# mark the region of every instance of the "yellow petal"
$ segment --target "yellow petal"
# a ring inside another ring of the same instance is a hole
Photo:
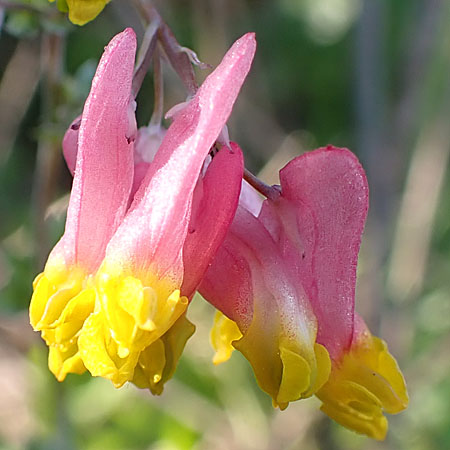
[[[242,333],[236,323],[226,317],[221,313],[217,311],[211,335],[211,340],[216,353],[213,361],[217,364],[227,360],[231,355],[233,347],[239,350],[248,360],[252,366],[259,386],[272,397],[274,406],[284,410],[290,402],[313,395],[325,382],[329,376],[331,365],[327,350],[323,346],[314,343],[314,339],[304,340],[291,334],[289,335],[273,314],[271,322],[260,320],[258,309],[255,308],[252,322],[249,328]],[[265,322],[265,327],[261,326]]]
[[[62,263],[55,263],[51,265],[47,265],[43,273],[39,274],[33,282],[33,293],[30,305],[30,323],[37,331],[51,326],[58,320],[64,309],[71,299],[79,294],[84,287],[86,279],[85,273],[80,269],[76,267],[68,268]]]
[[[161,380],[166,362],[165,353],[165,347],[162,339],[159,339],[153,343],[141,352],[132,382],[140,388],[147,388],[153,391],[155,387]]]
[[[101,12],[107,3],[109,3],[109,0],[66,0],[69,10],[69,20],[73,23],[77,25],[83,25],[92,20]]]
[[[308,391],[310,386],[310,368],[308,362],[300,355],[290,350],[283,345],[280,349],[280,356],[283,368],[280,384],[275,404],[279,405],[281,409],[285,409],[288,405],[289,402],[301,398],[303,393]]]
[[[312,395],[327,381],[331,368],[331,362],[327,350],[322,345],[315,343],[314,349],[317,367],[315,380],[311,381],[311,368],[308,362],[299,354],[294,351],[290,350],[286,344],[282,342],[280,346],[280,355],[283,366],[282,377],[276,401],[280,409],[285,409],[289,402],[302,398],[306,398]]]
[[[408,397],[404,378],[395,360],[389,352],[384,341],[369,334],[367,338],[352,347],[333,368],[328,381],[317,393],[318,398],[323,402],[321,409],[332,418],[342,425],[353,430],[378,440],[384,439],[387,431],[388,424],[383,412],[394,414],[406,409],[408,402]]]
[[[217,311],[215,315],[213,327],[212,327],[210,336],[211,344],[216,352],[213,358],[213,363],[217,365],[226,361],[230,358],[233,351],[235,350],[232,344],[232,342],[242,338],[242,334],[235,322],[231,320],[219,311]]]
[[[352,410],[348,411],[335,404],[326,403],[322,405],[321,410],[331,418],[345,427],[358,433],[366,435],[377,440],[383,440],[387,434],[388,424],[386,417],[381,414],[374,415],[368,420],[362,418]]]
[[[86,370],[78,352],[78,348],[76,344],[73,345],[63,350],[57,346],[51,346],[49,349],[48,365],[50,370],[60,382],[63,381],[68,373],[83,374]]]
[[[153,393],[162,392],[164,382],[170,378],[186,341],[193,331],[192,326],[183,316],[188,304],[188,299],[180,295],[180,291],[171,287],[169,282],[153,279],[147,273],[144,284],[142,279],[123,272],[121,267],[104,262],[95,278],[95,287],[97,295],[96,311],[85,322],[79,334],[78,343],[82,360],[93,376],[101,376],[111,380],[116,387],[121,387],[126,381],[133,381],[137,386],[150,388]]]
[[[148,388],[154,395],[159,395],[163,392],[164,384],[172,377],[187,340],[191,337],[195,330],[195,326],[183,314],[167,332],[159,339],[144,350],[141,354],[134,374],[133,383],[141,388]]]
[[[86,370],[78,352],[78,335],[87,317],[93,312],[95,303],[95,291],[90,285],[90,278],[78,267],[67,268],[65,264],[54,260],[48,263],[43,273],[36,278],[33,284],[34,290],[30,306],[30,321],[35,330],[41,331],[42,337],[49,347],[49,356],[48,360],[49,368],[58,380],[62,382],[68,373],[82,373]]]
[[[92,376],[100,376],[105,378],[111,380],[115,387],[120,387],[125,383],[133,379],[134,370],[138,360],[140,352],[136,351],[130,352],[122,359],[119,355],[119,350],[116,342],[112,339],[104,317],[102,311],[97,311],[89,316],[85,322],[78,339],[79,352],[84,364]]]
[[[104,314],[105,324],[110,331],[111,336],[117,344],[120,352],[120,356],[125,357],[128,352],[140,352],[157,340],[168,330],[185,311],[188,305],[188,299],[180,294],[179,289],[170,288],[169,283],[162,280],[152,279],[147,275],[145,284],[137,277],[123,273],[121,269],[104,263],[96,277],[96,288],[101,308]]]

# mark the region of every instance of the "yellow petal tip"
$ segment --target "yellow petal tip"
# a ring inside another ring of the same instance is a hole
[[[224,315],[219,311],[217,311],[215,316],[213,325],[210,336],[211,343],[216,353],[213,357],[213,364],[218,365],[228,360],[234,351],[233,342],[242,338],[242,334],[236,323]]]
[[[218,311],[216,314],[211,332],[211,340],[213,347],[216,351],[212,362],[216,365],[228,360],[235,348],[241,352],[252,365],[259,386],[272,397],[274,407],[279,407],[282,411],[288,406],[289,402],[308,397],[314,394],[326,381],[330,373],[331,363],[327,350],[322,346],[311,341],[279,335],[280,329],[269,331],[260,326],[259,321],[254,319],[250,327],[242,333],[237,324]]]
[[[378,440],[383,440],[387,434],[388,422],[383,413],[397,414],[408,406],[408,396],[404,379],[396,361],[388,351],[386,344],[380,339],[369,334],[365,340],[352,348],[348,353],[344,354],[339,363],[335,365],[327,382],[316,394],[323,403],[321,410],[342,425],[352,430]]]

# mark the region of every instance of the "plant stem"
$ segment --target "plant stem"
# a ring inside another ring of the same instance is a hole
[[[158,35],[158,29],[160,25],[160,21],[157,19],[150,23],[145,33],[142,45],[139,51],[137,66],[134,73],[132,87],[132,92],[134,99],[136,97],[141,87],[146,74],[149,68],[156,47]]]
[[[244,180],[248,182],[248,183],[260,193],[267,198],[273,201],[277,200],[281,194],[281,192],[279,188],[275,186],[270,186],[265,183],[259,179],[247,169],[245,167],[243,176]]]
[[[158,34],[158,38],[172,66],[177,73],[184,84],[190,96],[194,95],[198,88],[195,78],[194,71],[189,57],[184,47],[179,44],[168,25],[163,20],[151,2],[144,0],[139,1],[141,2],[135,2],[137,7],[148,23],[159,22]]]
[[[164,88],[162,68],[161,61],[161,56],[158,47],[156,47],[154,52],[153,59],[154,60],[153,64],[154,74],[153,78],[154,86],[154,106],[153,113],[151,117],[149,125],[158,126],[160,125],[163,117],[164,111]]]

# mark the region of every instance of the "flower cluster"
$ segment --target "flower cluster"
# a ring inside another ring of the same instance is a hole
[[[242,155],[239,150],[223,149],[206,168],[203,163],[224,126],[253,58],[256,42],[250,33],[236,43],[187,106],[178,113],[147,169],[144,177],[140,177],[141,168],[135,172],[135,150],[146,130],[137,133],[131,89],[136,43],[134,31],[127,29],[112,40],[101,59],[77,129],[70,128],[64,137],[65,153],[69,161],[76,159],[73,186],[68,209],[65,233],[51,253],[43,273],[36,278],[30,308],[31,322],[35,330],[39,330],[49,347],[49,367],[59,381],[69,373],[80,373],[88,369],[92,375],[109,378],[118,387],[129,381],[160,394],[164,383],[172,374],[179,356],[194,327],[185,317],[185,311],[212,257],[223,239],[237,205],[243,168]],[[143,162],[136,157],[138,167]]]
[[[166,133],[145,127],[137,130],[134,112],[136,108],[132,88],[136,40],[134,32],[128,28],[113,39],[104,51],[82,114],[67,131],[63,144],[65,157],[74,176],[64,235],[50,254],[44,271],[35,278],[29,320],[49,346],[49,368],[60,382],[70,373],[88,372],[111,380],[117,388],[129,381],[158,395],[172,375],[185,344],[195,329],[186,317],[187,306],[197,290],[218,309],[212,333],[216,364],[227,360],[237,348],[251,363],[259,386],[272,397],[274,406],[284,409],[292,401],[315,395],[323,402],[322,411],[343,425],[377,439],[384,438],[388,426],[383,412],[396,413],[407,407],[408,399],[402,374],[383,341],[372,335],[354,309],[357,258],[368,207],[368,186],[363,169],[351,151],[330,147],[318,149],[294,159],[280,171],[280,186],[267,188],[271,191],[264,201],[253,187],[243,181],[243,156],[238,144],[228,142],[225,126],[241,87],[249,71],[256,47],[253,33],[246,34],[236,42],[193,97],[173,114],[173,121]]]

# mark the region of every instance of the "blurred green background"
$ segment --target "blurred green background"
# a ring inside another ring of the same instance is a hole
[[[232,42],[247,31],[257,32],[258,54],[229,123],[230,136],[244,148],[247,166],[269,183],[277,182],[277,172],[288,160],[304,151],[328,144],[349,147],[359,156],[367,172],[371,191],[371,208],[360,257],[356,307],[376,334],[387,340],[406,377],[411,401],[408,411],[391,418],[387,441],[377,443],[341,428],[319,412],[316,398],[291,404],[285,412],[272,409],[270,399],[258,389],[247,361],[236,351],[229,363],[214,368],[208,336],[214,310],[200,298],[195,298],[188,315],[198,330],[188,343],[175,376],[159,399],[130,385],[116,391],[107,380],[71,375],[59,385],[46,367],[47,350],[28,324],[27,310],[33,277],[41,271],[49,251],[62,233],[71,179],[62,159],[60,141],[70,121],[80,113],[101,51],[114,34],[131,25],[141,41],[144,30],[139,16],[129,1],[113,0],[96,20],[83,27],[75,27],[46,0],[0,1],[0,449],[76,449],[97,450],[180,449],[429,450],[450,448],[450,180],[447,171],[450,143],[450,1],[440,0],[163,0],[153,2],[182,44],[194,49],[202,61],[216,65]],[[165,110],[185,99],[186,93],[173,71],[165,65]],[[138,119],[141,125],[148,121],[152,110],[152,79],[148,76],[138,98]],[[197,71],[199,81],[207,72]]]

